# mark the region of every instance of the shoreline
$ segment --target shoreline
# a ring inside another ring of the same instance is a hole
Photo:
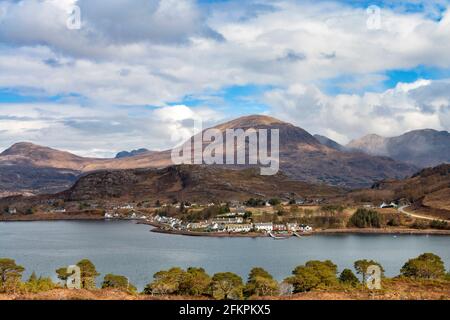
[[[156,222],[131,219],[105,219],[104,216],[88,214],[67,214],[55,213],[53,214],[44,214],[25,216],[0,216],[0,222],[11,222],[60,221],[109,221],[113,220],[128,221],[134,221],[138,224],[143,224],[152,226],[151,232],[176,235],[202,237],[235,238],[244,238],[242,237],[255,238],[270,237],[269,234],[256,232],[245,233],[211,232],[201,232],[167,229],[167,227]],[[392,235],[437,235],[450,236],[450,230],[426,229],[397,228],[393,229],[379,228],[366,228],[362,229],[356,228],[345,228],[341,229],[319,229],[307,234],[301,236],[311,236],[316,234],[320,235],[347,234],[369,234]]]

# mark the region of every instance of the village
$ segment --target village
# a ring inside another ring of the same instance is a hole
[[[131,204],[125,204],[121,206],[114,206],[104,214],[105,219],[125,219],[138,220],[144,223],[157,227],[159,231],[164,231],[168,233],[181,233],[186,234],[193,233],[197,234],[202,233],[211,235],[218,234],[252,234],[256,233],[262,236],[283,237],[302,234],[310,234],[313,230],[312,226],[295,222],[278,223],[271,221],[255,221],[251,217],[253,208],[238,202],[216,204],[212,203],[201,205],[186,203],[166,204],[162,204],[150,214],[136,208]],[[220,214],[216,214],[208,219],[199,219],[194,221],[183,219],[182,215],[169,216],[165,213],[170,209],[178,211],[183,210],[191,210],[196,212],[210,208],[218,208],[227,208],[226,212]],[[266,201],[262,203],[258,203],[265,211],[274,212],[274,206],[282,204]],[[305,200],[301,200],[302,205]]]

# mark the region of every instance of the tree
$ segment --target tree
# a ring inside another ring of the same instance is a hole
[[[278,295],[279,292],[278,283],[267,271],[262,268],[253,268],[250,272],[247,283],[244,289],[244,293],[246,297],[255,296],[269,296]]]
[[[243,283],[242,278],[233,273],[229,272],[224,272],[222,273],[216,273],[212,279],[212,283],[213,297],[217,299],[223,300],[234,299],[242,299]]]
[[[87,289],[91,289],[95,288],[95,278],[100,275],[99,274],[96,269],[95,265],[89,260],[87,259],[81,259],[76,265],[80,268],[81,276],[81,287]]]
[[[441,278],[445,276],[445,268],[442,259],[438,256],[432,253],[424,253],[416,258],[408,260],[401,269],[401,275],[412,278],[431,279],[436,279]]]
[[[358,279],[353,272],[349,269],[344,269],[341,273],[339,279],[340,282],[346,284],[348,284],[354,287],[358,285],[359,284],[359,280]]]
[[[380,228],[381,226],[381,220],[380,216],[377,211],[360,208],[353,214],[349,221],[349,226],[353,226],[359,228],[369,228],[371,227],[376,228]]]
[[[208,295],[210,291],[211,281],[211,277],[207,274],[203,268],[198,268],[190,267],[181,277],[178,293],[182,295],[197,296]]]
[[[0,291],[4,292],[10,289],[16,290],[15,289],[22,276],[22,274],[25,270],[25,268],[21,266],[16,264],[15,260],[6,258],[0,258]]]
[[[294,288],[294,292],[302,292],[309,291],[316,288],[323,287],[329,287],[335,285],[337,282],[336,273],[337,275],[337,266],[333,262],[329,260],[323,261],[312,260],[303,265],[296,267],[293,271],[293,276],[286,279],[286,282],[292,284]]]
[[[168,270],[159,271],[153,275],[154,281],[150,283],[145,287],[144,292],[146,294],[156,294],[161,295],[178,294],[181,281],[185,273],[185,271],[180,268],[176,267]]]
[[[367,270],[371,265],[375,265],[379,267],[380,267],[381,273],[383,276],[384,270],[381,264],[373,260],[362,259],[354,262],[354,267],[357,272],[357,274],[361,274],[362,276],[362,283],[365,284],[367,279]]]
[[[71,274],[67,272],[67,267],[61,267],[56,270],[57,277],[64,282],[66,282],[68,278]]]
[[[106,274],[102,283],[102,289],[111,288],[128,291],[131,292],[136,292],[136,287],[132,285],[129,281],[127,277],[119,275],[111,274]]]

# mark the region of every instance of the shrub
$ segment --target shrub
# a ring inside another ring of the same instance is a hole
[[[269,200],[268,203],[273,206],[277,206],[277,205],[281,204],[281,203],[280,199],[276,198],[273,198]]]
[[[261,199],[249,198],[245,203],[244,201],[244,205],[251,207],[256,207],[263,206],[265,205],[265,201]]]
[[[49,291],[57,287],[57,285],[48,277],[40,277],[38,278],[34,272],[33,272],[27,282],[23,283],[22,287],[25,292],[30,293],[37,293],[42,292]]]
[[[135,286],[129,282],[128,278],[124,276],[112,274],[106,274],[102,283],[102,289],[111,288],[127,291],[131,293],[135,293],[137,290]]]
[[[393,216],[395,217],[390,218],[387,223],[388,226],[396,227],[401,225],[401,222],[400,217],[396,216]]]
[[[406,277],[422,279],[434,279],[443,278],[445,275],[445,269],[444,264],[441,258],[435,254],[429,253],[424,253],[416,258],[408,260],[401,269],[401,275]]]
[[[450,228],[450,227],[446,221],[440,220],[434,220],[430,222],[429,227],[433,229],[437,229],[446,230]]]

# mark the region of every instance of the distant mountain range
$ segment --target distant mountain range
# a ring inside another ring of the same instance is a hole
[[[145,148],[141,148],[139,149],[138,149],[130,151],[122,151],[116,154],[115,158],[117,159],[122,158],[131,157],[142,154],[151,152],[151,151]]]
[[[322,144],[330,148],[340,151],[347,151],[345,146],[344,146],[329,138],[328,137],[316,134],[313,136]]]
[[[347,149],[362,151],[372,155],[387,156],[399,161],[411,164],[421,168],[436,166],[443,163],[450,163],[450,133],[446,131],[439,131],[430,129],[419,130],[411,131],[399,136],[388,138],[373,134],[351,141],[346,147]]]
[[[271,117],[254,115],[239,118],[216,126],[225,136],[226,129],[279,129],[280,135],[280,170],[290,179],[319,184],[325,184],[349,188],[356,188],[369,186],[376,181],[393,178],[403,178],[416,172],[418,168],[414,165],[394,160],[385,156],[375,156],[359,151],[348,151],[321,137],[315,137],[303,129]],[[29,192],[40,193],[57,190],[63,190],[73,183],[76,178],[84,174],[100,170],[114,170],[148,168],[163,168],[172,165],[170,150],[159,152],[135,152],[125,157],[121,156],[113,159],[86,158],[77,156],[70,153],[28,143],[17,143],[0,154],[0,179],[3,183],[0,187],[0,193],[23,192]],[[232,169],[243,169],[249,166],[236,166]]]

